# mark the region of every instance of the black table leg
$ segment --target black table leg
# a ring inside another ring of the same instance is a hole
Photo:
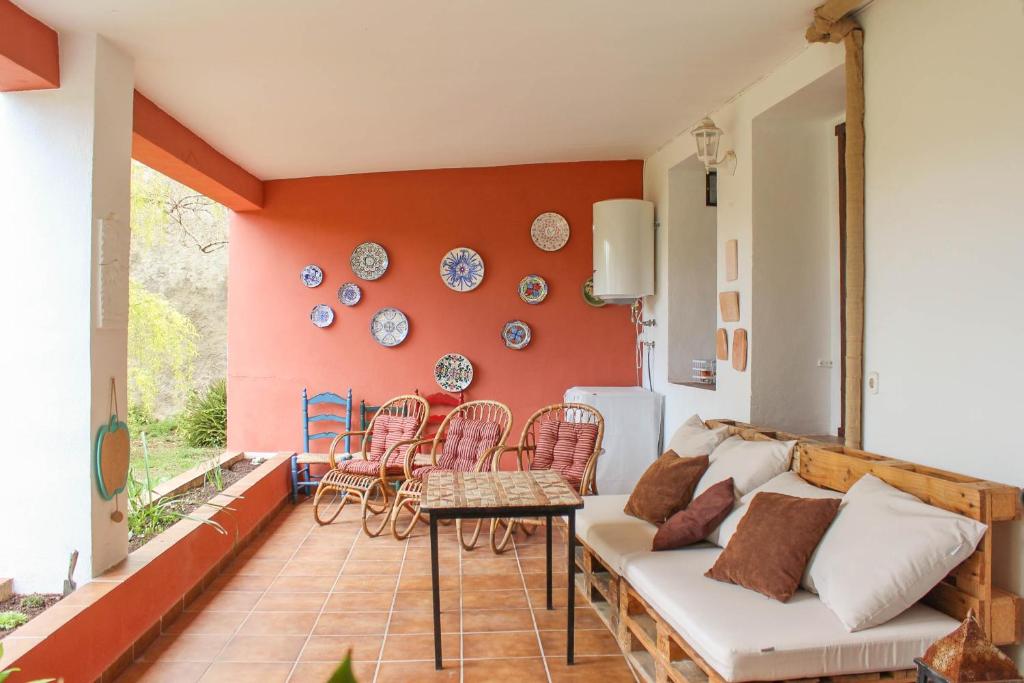
[[[568,514],[568,521],[567,544],[568,556],[567,579],[568,586],[567,605],[567,664],[574,665],[574,625],[575,593],[575,509],[569,509]]]
[[[552,591],[552,528],[553,518],[549,514],[546,518],[546,587],[547,609],[554,610]]]
[[[438,548],[438,537],[437,520],[433,513],[429,513],[431,560],[433,616],[434,638],[435,670],[442,670],[442,652],[441,629],[440,602],[439,579]]]

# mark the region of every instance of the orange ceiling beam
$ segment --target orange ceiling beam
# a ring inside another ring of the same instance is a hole
[[[60,84],[58,34],[53,29],[29,15],[8,0],[0,0],[0,92],[26,91],[58,88]]]
[[[253,211],[263,207],[263,182],[214,148],[139,92],[134,92],[132,157],[138,161],[182,183],[236,211]]]

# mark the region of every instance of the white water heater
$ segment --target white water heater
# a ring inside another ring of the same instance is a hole
[[[637,298],[654,294],[654,204],[648,201],[633,199],[612,199],[593,203],[593,242],[594,294],[609,303],[618,304],[632,304]]]

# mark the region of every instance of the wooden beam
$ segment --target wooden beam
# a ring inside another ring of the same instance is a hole
[[[9,0],[0,0],[0,92],[24,91],[59,88],[60,83],[58,34],[51,28],[20,9]]]
[[[134,96],[134,107],[132,157],[138,161],[182,183],[236,211],[259,210],[263,205],[263,182],[214,148],[136,90]]]

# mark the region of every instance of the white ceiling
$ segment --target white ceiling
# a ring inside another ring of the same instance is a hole
[[[135,58],[137,89],[224,153],[263,179],[375,171],[601,159],[644,158],[725,100],[801,50],[813,0],[391,0],[16,0],[25,10],[58,30],[98,31]]]

